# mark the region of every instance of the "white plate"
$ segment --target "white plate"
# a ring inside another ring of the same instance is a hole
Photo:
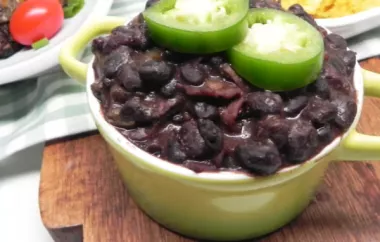
[[[346,39],[360,34],[380,26],[380,7],[377,7],[364,11],[354,14],[338,18],[316,19],[317,23],[335,33],[340,35]]]
[[[113,0],[85,0],[86,3],[83,9],[73,18],[65,20],[64,25],[60,32],[50,41],[49,45],[38,50],[23,50],[6,59],[0,60],[0,85],[13,82],[27,78],[34,77],[54,67],[59,65],[58,58],[59,51],[64,41],[73,35],[83,26],[91,21],[91,19],[101,17],[107,15],[111,7]]]

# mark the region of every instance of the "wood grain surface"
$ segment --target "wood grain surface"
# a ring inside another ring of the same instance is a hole
[[[40,204],[41,216],[44,224],[57,242],[176,242],[193,241],[173,233],[158,225],[142,213],[130,198],[119,177],[103,139],[96,133],[91,133],[68,139],[61,140],[47,145],[44,152],[40,186]],[[291,223],[278,231],[255,241],[272,242],[321,242],[340,241],[349,242],[353,241],[364,242],[380,241],[380,163],[373,162],[369,163],[342,162],[331,165],[315,199],[300,217]],[[380,99],[365,98],[364,109],[358,130],[368,134],[380,135]],[[373,58],[361,63],[364,68],[380,73],[380,58]]]

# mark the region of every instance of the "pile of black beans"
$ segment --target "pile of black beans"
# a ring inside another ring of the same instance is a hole
[[[323,69],[316,81],[305,87],[294,91],[277,93],[262,90],[251,85],[237,75],[222,53],[213,55],[197,56],[175,53],[157,46],[151,40],[145,23],[141,15],[137,17],[128,25],[115,28],[110,35],[97,38],[93,42],[93,51],[96,57],[94,64],[96,82],[92,84],[92,91],[101,103],[105,119],[113,125],[128,139],[142,149],[158,157],[173,163],[184,166],[197,172],[226,170],[247,172],[254,175],[270,175],[284,167],[304,162],[315,155],[335,138],[345,132],[351,125],[357,112],[356,93],[353,84],[353,75],[356,58],[355,53],[347,50],[346,40],[335,34],[327,34],[325,30],[319,27],[300,5],[295,5],[287,10],[304,19],[317,28],[324,37],[325,45],[325,57]],[[277,2],[259,0],[249,3],[252,8],[282,8]],[[150,0],[146,5],[153,4]]]

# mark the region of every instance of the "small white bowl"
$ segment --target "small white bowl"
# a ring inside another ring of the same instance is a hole
[[[370,9],[354,14],[342,17],[337,18],[315,19],[319,26],[320,25],[341,36],[346,39],[350,38],[380,26],[380,7]]]

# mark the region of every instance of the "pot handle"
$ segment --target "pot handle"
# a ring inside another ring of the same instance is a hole
[[[65,73],[74,79],[83,84],[85,84],[87,74],[88,64],[82,62],[77,59],[80,52],[81,53],[91,40],[100,35],[108,33],[117,26],[121,26],[125,23],[125,19],[118,17],[112,17],[108,16],[99,20],[94,21],[79,30],[80,31],[76,34],[64,44],[60,52],[59,57],[59,61]]]
[[[356,161],[375,160],[380,160],[380,137],[376,136],[367,135],[359,133],[355,130],[354,130],[342,141],[342,145],[338,151],[338,160]],[[362,69],[363,78],[364,84],[364,90],[365,96],[380,97],[380,74],[379,74]]]

